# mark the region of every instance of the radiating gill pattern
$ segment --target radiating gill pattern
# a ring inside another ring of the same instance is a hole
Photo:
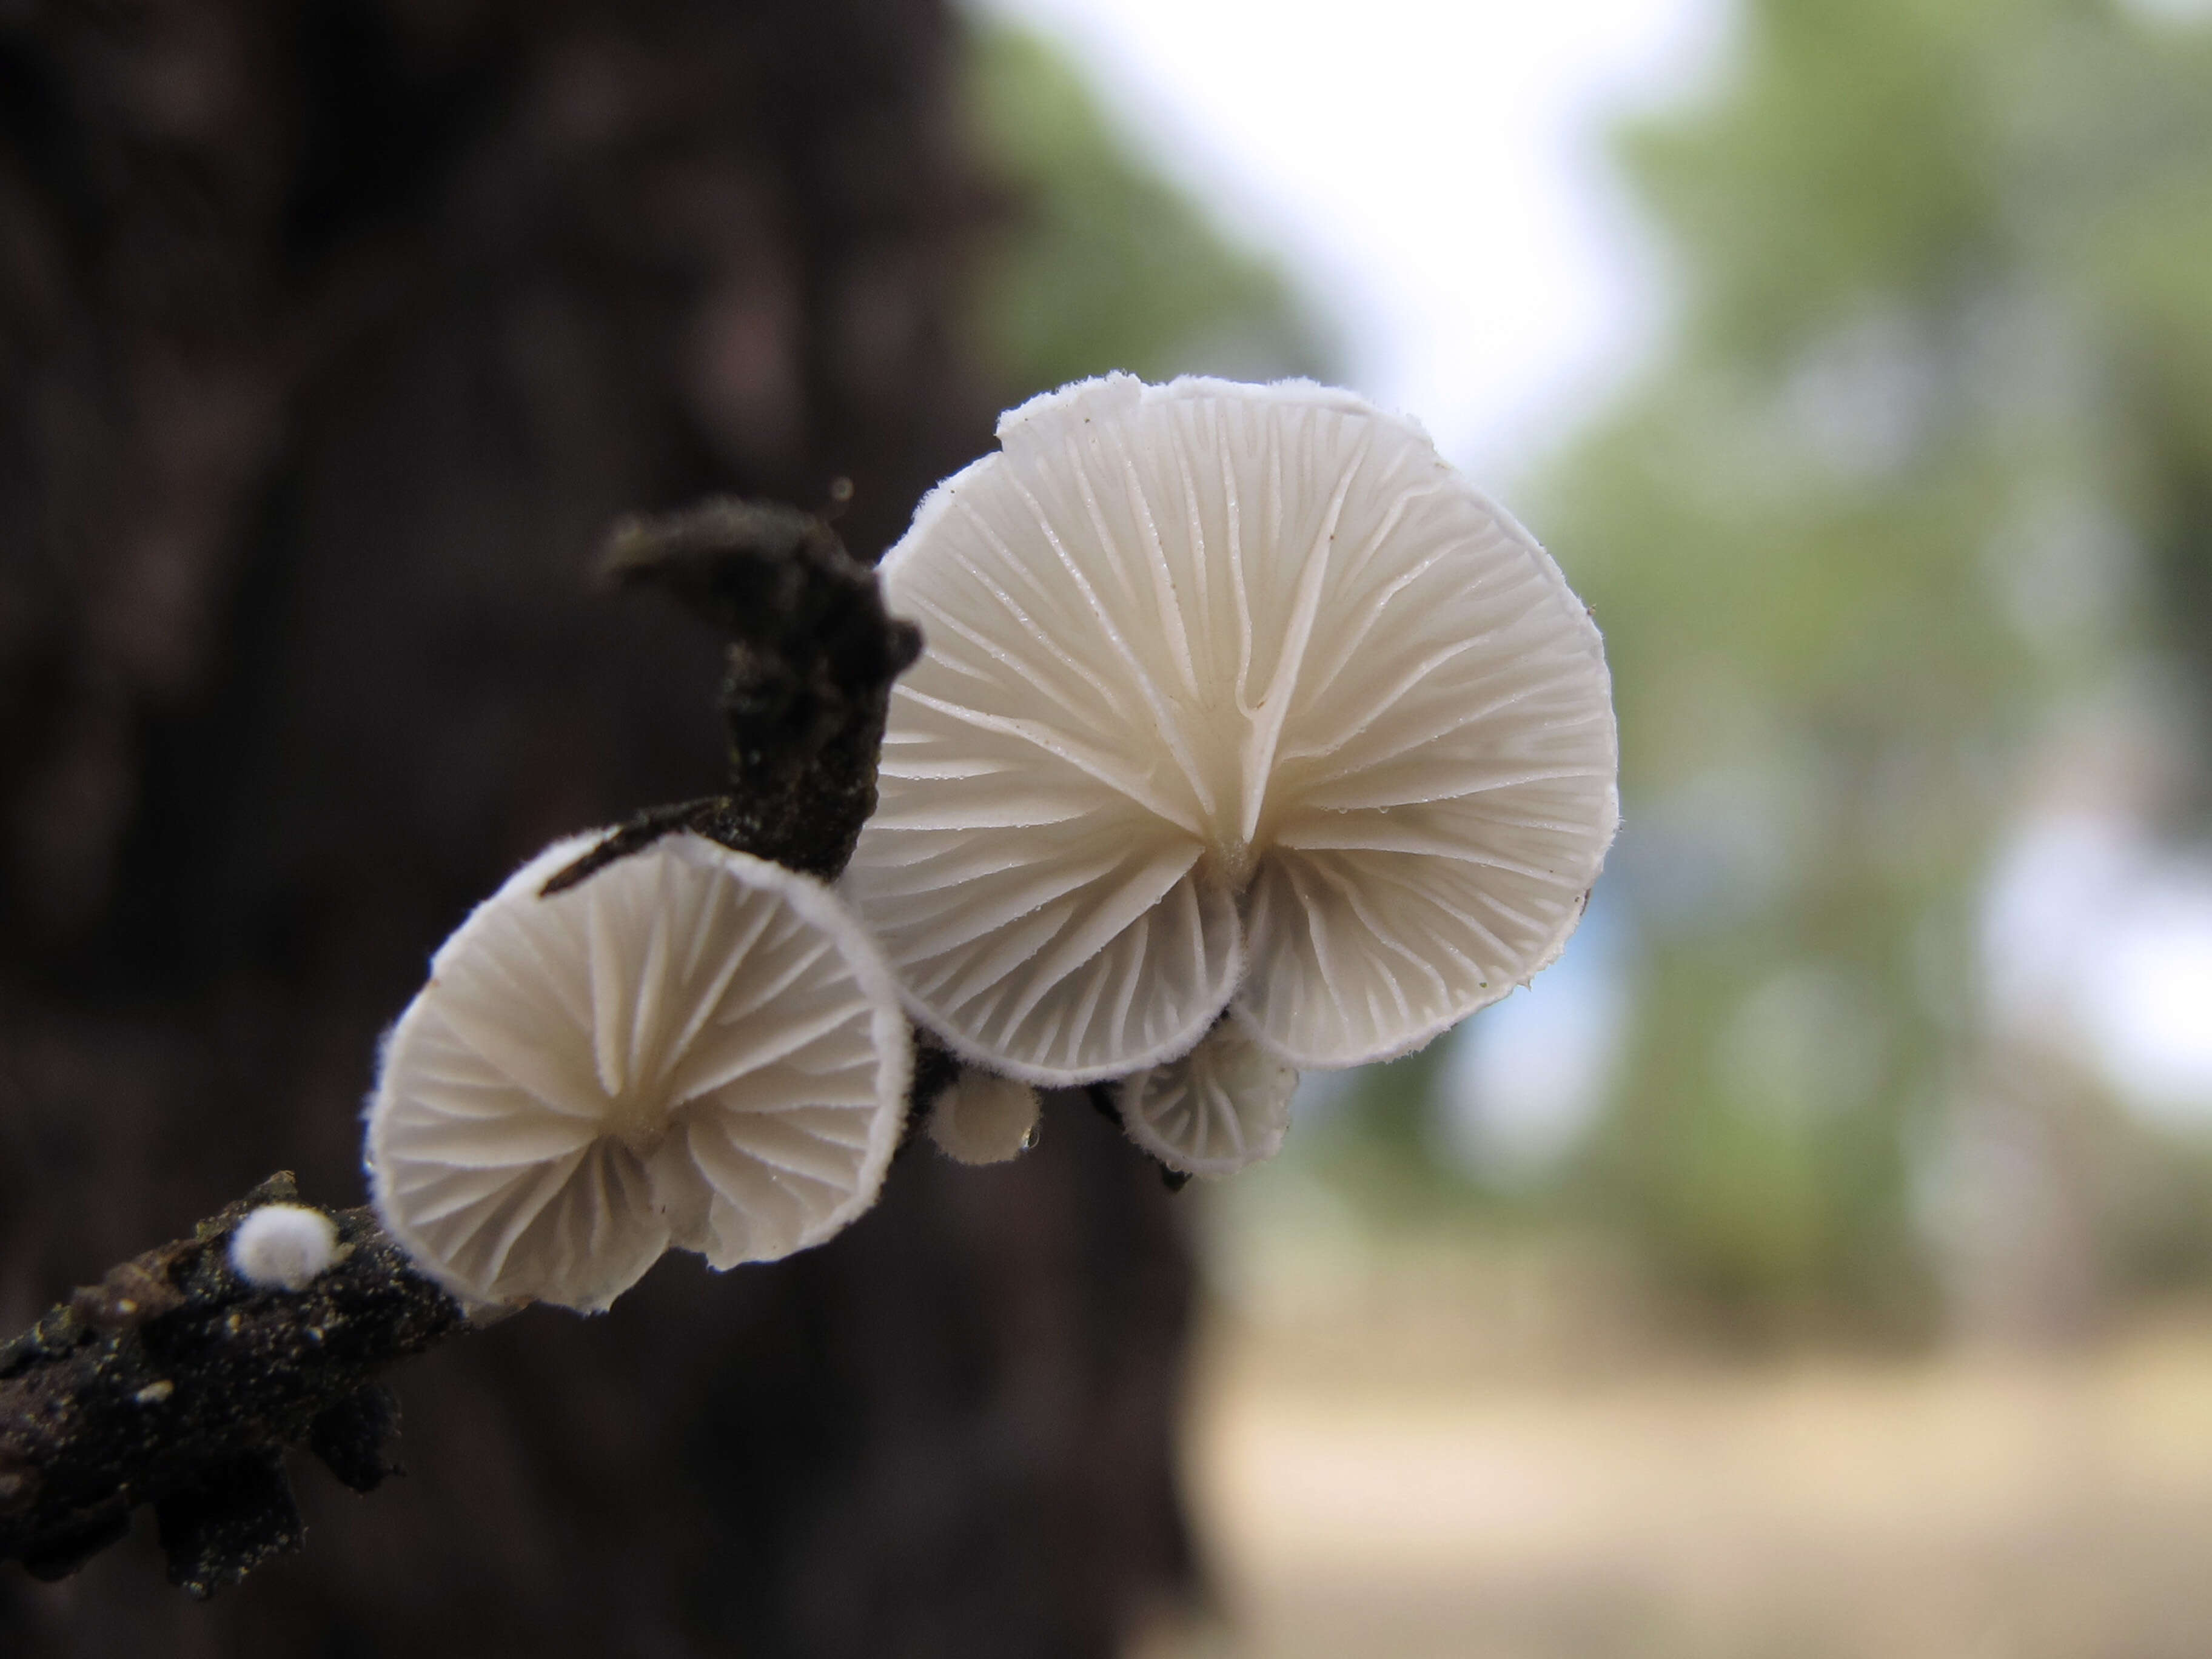
[[[439,952],[430,982],[393,1031],[371,1114],[369,1154],[379,1202],[397,1237],[455,1287],[486,1301],[531,1297],[602,1308],[672,1244],[701,1251],[717,1267],[780,1256],[828,1237],[872,1200],[899,1127],[909,1051],[894,990],[862,929],[824,889],[689,836],[669,838],[550,898],[541,887],[591,844],[588,837],[557,845],[514,877]]]
[[[1177,1060],[1133,1074],[1116,1089],[1116,1103],[1130,1139],[1174,1170],[1202,1176],[1224,1176],[1277,1155],[1288,1127],[1290,1102],[1299,1079],[1297,1070],[1261,1047],[1239,1021],[1232,1018],[1218,1024],[1191,1052]]]
[[[975,827],[884,832],[877,860],[854,862],[844,889],[893,951],[900,941],[926,942],[903,966],[905,989],[958,1051],[1031,1082],[1106,1076],[1187,1049],[1212,1020],[1237,985],[1243,964],[1233,897],[1197,875],[1198,845],[1109,803],[1085,818],[1014,825],[1003,834]],[[911,798],[887,777],[880,814],[899,823]]]
[[[933,493],[883,569],[889,603],[923,624],[928,649],[894,691],[878,815],[864,830],[846,890],[879,936],[916,1012],[964,1053],[1039,1083],[1086,1081],[1155,1063],[1194,1041],[1237,986],[1265,1037],[1305,1064],[1340,1065],[1413,1046],[1548,962],[1571,927],[1614,827],[1615,735],[1598,635],[1547,555],[1447,466],[1418,430],[1338,392],[1191,381],[1149,389],[1122,375],[1039,398],[1001,423],[1002,447]],[[1320,905],[1311,919],[1286,915],[1292,900]]]

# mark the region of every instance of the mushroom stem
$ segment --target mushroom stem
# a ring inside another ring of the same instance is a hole
[[[674,1120],[669,1107],[650,1092],[641,1091],[628,1095],[613,1103],[608,1122],[608,1133],[641,1162],[649,1158],[667,1137]]]
[[[1256,851],[1250,842],[1240,836],[1218,838],[1208,844],[1200,860],[1199,872],[1200,879],[1226,894],[1231,899],[1241,901],[1250,884],[1257,866]]]

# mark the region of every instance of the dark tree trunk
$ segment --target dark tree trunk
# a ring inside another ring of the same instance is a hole
[[[718,640],[667,605],[592,591],[591,550],[616,515],[732,489],[818,507],[841,475],[857,487],[842,531],[865,557],[895,537],[924,487],[988,443],[988,414],[948,328],[978,198],[957,142],[952,21],[937,0],[251,0],[37,6],[0,3],[0,1332],[285,1165],[320,1202],[358,1201],[358,1124],[378,1033],[411,995],[434,944],[514,866],[553,836],[719,787]],[[408,1477],[364,1499],[301,1469],[308,1546],[204,1607],[171,1591],[145,1535],[52,1587],[0,1568],[0,1653],[51,1654],[1105,1656],[1137,1608],[1189,1585],[1170,1446],[1190,1278],[1175,1207],[1152,1172],[1082,1109],[1050,1110],[1039,1152],[994,1171],[902,1156],[879,1208],[836,1243],[776,1267],[714,1276],[680,1258],[597,1321],[534,1311],[399,1372]]]

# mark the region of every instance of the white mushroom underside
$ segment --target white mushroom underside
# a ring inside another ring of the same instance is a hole
[[[453,1287],[483,1301],[535,1297],[583,1309],[603,1308],[672,1244],[702,1252],[716,1267],[781,1256],[827,1237],[872,1201],[899,1130],[910,1062],[907,1032],[886,973],[858,923],[818,884],[688,835],[668,837],[548,899],[539,889],[596,840],[584,836],[553,847],[510,879],[437,953],[431,979],[392,1031],[370,1114],[369,1158],[378,1204],[396,1237]]]
[[[844,889],[880,938],[916,1012],[964,1052],[1046,1084],[1110,1077],[1187,1050],[1235,993],[1263,1041],[1297,1066],[1344,1066],[1410,1049],[1551,961],[1571,931],[1617,822],[1615,732],[1601,642],[1587,613],[1534,541],[1445,465],[1416,428],[1320,387],[1243,388],[1195,380],[1152,389],[1121,375],[1035,400],[1001,425],[1003,447],[940,487],[883,568],[889,603],[924,626],[929,648],[894,690],[877,814],[865,830]]]
[[[1118,1086],[1115,1097],[1127,1133],[1134,1143],[1174,1170],[1202,1176],[1226,1176],[1278,1154],[1288,1127],[1290,1103],[1298,1083],[1298,1072],[1263,1048],[1237,1018],[1222,1022],[1187,1054],[1175,1060],[1134,1073]]]

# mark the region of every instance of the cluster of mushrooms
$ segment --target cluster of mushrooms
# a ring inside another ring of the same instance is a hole
[[[872,1204],[905,1126],[915,1022],[963,1065],[929,1111],[931,1139],[963,1162],[1009,1158],[1035,1139],[1040,1087],[1108,1085],[1129,1138],[1173,1171],[1222,1176],[1277,1152],[1300,1071],[1352,1066],[1413,1050],[1552,962],[1576,924],[1617,824],[1617,733],[1599,632],[1543,549],[1450,468],[1416,425],[1309,381],[1258,386],[1193,378],[1156,387],[1118,374],[1035,398],[1001,420],[1000,447],[934,489],[879,569],[885,604],[924,628],[925,654],[892,690],[875,811],[835,888],[690,833],[668,836],[548,895],[544,890],[601,838],[564,840],[514,874],[436,953],[430,980],[391,1032],[368,1118],[368,1161],[376,1203],[392,1236],[464,1300],[603,1310],[673,1245],[721,1267],[780,1257],[826,1239]]]

